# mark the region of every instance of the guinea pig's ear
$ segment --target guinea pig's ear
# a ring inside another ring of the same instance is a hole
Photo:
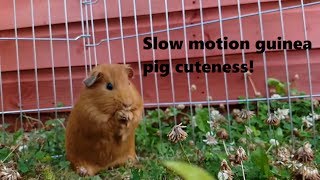
[[[89,88],[90,87],[95,83],[101,78],[103,77],[103,74],[100,72],[94,71],[96,72],[92,72],[90,76],[85,79],[84,78],[83,84],[84,82],[85,86]]]
[[[128,78],[131,78],[129,79],[133,78],[134,74],[133,70],[131,66],[126,64],[125,67],[125,69],[128,75]]]

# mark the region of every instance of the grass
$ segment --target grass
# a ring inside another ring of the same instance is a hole
[[[292,101],[292,119],[288,118],[286,114],[282,117],[277,113],[279,124],[265,123],[269,117],[267,102],[240,104],[243,109],[250,109],[246,111],[239,109],[240,113],[235,111],[228,117],[224,106],[219,106],[209,110],[205,107],[198,106],[194,109],[192,117],[188,108],[180,105],[176,108],[168,108],[164,110],[148,110],[144,119],[136,132],[136,149],[140,160],[138,165],[128,165],[112,170],[104,171],[93,177],[81,178],[70,169],[69,163],[65,158],[64,140],[65,136],[64,119],[55,119],[46,122],[42,128],[28,132],[18,131],[14,133],[8,133],[4,131],[1,135],[2,141],[0,151],[0,158],[5,166],[18,172],[25,179],[90,179],[94,180],[103,179],[177,179],[181,178],[174,172],[166,168],[163,163],[168,160],[190,163],[204,169],[215,177],[222,174],[221,163],[225,159],[235,179],[291,179],[301,174],[301,167],[295,170],[293,165],[300,165],[304,167],[311,167],[316,170],[320,161],[318,146],[319,136],[314,136],[314,132],[318,133],[320,128],[318,124],[319,120],[315,118],[315,122],[311,121],[309,115],[312,103],[309,99]],[[181,128],[189,135],[176,143],[171,142],[168,136],[174,126],[172,119],[175,115],[185,128]],[[289,109],[288,102],[272,100],[270,106],[270,112],[278,113],[278,109]],[[302,148],[306,142],[310,142],[313,156],[306,160],[300,160]],[[237,160],[240,147],[245,151],[245,159]],[[320,107],[314,101],[315,113],[320,114]],[[280,154],[283,149],[289,150],[289,154]],[[3,165],[0,169],[0,178],[4,171]],[[251,111],[256,113],[254,115],[250,114]],[[307,174],[303,179],[308,179]],[[225,136],[221,135],[222,130]]]

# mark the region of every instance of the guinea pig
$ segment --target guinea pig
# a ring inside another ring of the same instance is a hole
[[[80,92],[80,96],[70,112],[66,127],[66,138],[65,142],[66,150],[66,158],[71,163],[71,167],[81,176],[92,176],[103,170],[123,165],[128,161],[137,162],[135,147],[135,130],[138,126],[142,118],[143,106],[143,101],[141,96],[131,81],[134,74],[133,70],[129,65],[119,64],[102,64],[93,68],[88,77],[83,81],[84,85]]]

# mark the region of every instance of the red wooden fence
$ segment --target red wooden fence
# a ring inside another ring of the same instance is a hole
[[[35,87],[33,42],[29,40],[18,40],[19,64],[16,63],[16,43],[14,39],[10,40],[1,39],[0,44],[4,111],[17,110],[19,106],[17,75],[17,66],[20,70],[23,109],[36,109],[36,91]],[[54,107],[50,41],[36,41],[36,52],[39,86],[40,108]],[[318,35],[320,28],[320,4],[305,7],[307,30],[308,38],[312,43],[313,48],[310,53],[312,76],[313,94],[320,94],[320,60],[320,40]],[[68,66],[68,50],[66,41],[53,41],[54,60],[57,101],[70,106]],[[76,99],[85,74],[84,63],[83,38],[74,41],[70,41],[70,57],[72,68],[73,91]],[[288,52],[288,61],[290,78],[297,74],[301,77],[297,84],[298,88],[309,94],[308,72],[306,54],[305,50],[293,50]],[[223,22],[223,33],[231,40],[240,40],[240,32],[236,0],[222,1],[222,17],[231,19]],[[301,7],[283,11],[286,40],[304,40],[304,33]],[[16,1],[16,18],[18,37],[32,38],[31,1]],[[36,38],[49,38],[48,20],[48,1],[34,0],[34,14],[35,34]],[[80,1],[67,1],[67,15],[70,38],[75,38],[83,34],[81,25],[81,6],[83,7],[83,17],[86,18],[85,11],[86,5],[81,5]],[[66,33],[64,6],[63,1],[52,1],[50,6],[53,38],[66,38]],[[15,37],[14,24],[14,9],[12,1],[4,1],[0,7],[0,38]],[[89,21],[90,42],[94,33],[96,43],[106,38],[104,1],[100,0],[92,6],[95,32],[91,31],[91,25]],[[285,81],[286,77],[284,55],[283,51],[278,50],[266,52],[268,75]],[[264,95],[265,91],[263,56],[255,52],[254,45],[251,49],[245,50],[247,61],[254,60],[254,70],[252,78],[260,92]],[[279,12],[262,14],[265,40],[274,40],[282,34]],[[135,35],[133,0],[121,0],[121,10],[124,36]],[[244,39],[250,41],[251,45],[261,38],[259,16],[255,15],[242,18]],[[118,1],[108,1],[107,8],[108,23],[110,38],[121,37],[120,27]],[[134,83],[140,88],[138,65],[136,38],[124,38],[125,56],[126,62],[131,64],[135,69]],[[226,99],[223,73],[209,73],[209,90],[213,100],[222,100]],[[228,83],[229,99],[235,99],[245,95],[243,73],[229,73],[227,77]],[[164,1],[158,0],[152,0],[153,31],[166,30],[165,6]],[[136,6],[139,33],[150,32],[148,0],[139,0]],[[188,93],[187,74],[174,72],[174,83],[176,102],[189,101]],[[168,1],[170,28],[183,26],[181,0]],[[190,73],[191,83],[196,85],[198,90],[192,94],[192,101],[201,101],[206,100],[206,93],[204,73]],[[200,23],[199,0],[185,0],[186,24]],[[172,102],[170,75],[166,77],[158,77],[160,102]],[[149,73],[148,77],[143,77],[145,103],[155,103],[156,96],[153,75]],[[203,21],[219,20],[217,1],[203,1]],[[123,63],[121,39],[110,41],[112,63]],[[205,40],[215,40],[220,37],[220,29],[219,22],[204,25]],[[242,15],[257,13],[258,9],[257,0],[242,0],[241,5]],[[95,47],[98,63],[109,63],[107,42]],[[242,63],[242,57],[241,50],[225,50],[227,63]],[[206,50],[207,63],[222,63],[222,50]],[[152,51],[143,49],[143,38],[151,35],[139,36],[141,59],[142,63],[150,63],[152,59]],[[201,26],[187,28],[187,40],[201,40]],[[174,64],[185,63],[185,48],[181,50],[172,50],[171,54]],[[189,62],[203,61],[203,50],[188,50]],[[262,11],[280,8],[277,0],[262,0]],[[168,63],[168,50],[156,50],[156,59],[163,63]],[[184,40],[183,29],[170,31],[171,40]],[[300,0],[282,1],[284,8],[300,4]],[[166,32],[154,34],[160,40],[166,40],[167,36]],[[86,52],[91,51],[91,59],[94,64],[94,47],[87,47]],[[250,97],[254,97],[252,88],[249,84]],[[87,5],[89,19],[90,21],[90,6]]]

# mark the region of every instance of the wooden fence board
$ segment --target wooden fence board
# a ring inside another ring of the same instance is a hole
[[[16,1],[16,8],[17,27],[22,28],[31,27],[32,18],[31,13],[31,1]],[[0,7],[0,30],[14,29],[14,1],[4,1]],[[34,22],[34,26],[39,26],[48,25],[49,21],[48,10],[48,1],[38,0],[33,0]],[[65,16],[64,10],[65,6],[64,1],[50,1],[52,24],[60,24],[65,23]],[[81,8],[80,1],[73,0],[71,1],[66,1],[68,23],[81,21]],[[129,17],[134,15],[133,4],[133,0],[121,0],[121,10],[122,17]],[[92,6],[93,10],[93,19],[105,19],[104,4],[104,0],[98,0],[98,2]],[[119,14],[118,1],[106,1],[107,3],[108,18],[119,18]],[[136,1],[137,13],[138,16],[148,15],[149,11],[148,0],[140,0]],[[154,14],[165,13],[165,5],[163,0],[152,0],[152,13]],[[182,11],[181,0],[168,1],[168,12]],[[185,0],[185,10],[192,10],[199,9],[199,0]],[[218,3],[217,1],[203,1],[203,8],[217,7]],[[237,0],[229,0],[227,1],[221,1],[222,6],[237,5]],[[243,0],[240,4],[246,4],[255,3],[257,0]],[[261,2],[277,2],[277,0],[261,0]],[[87,14],[90,19],[90,5],[87,8]],[[85,7],[83,5],[83,15],[86,16]]]
[[[299,51],[288,52],[289,74],[291,80],[297,73],[300,77],[300,80],[296,82],[297,89],[309,94],[308,74],[305,56],[305,52]],[[3,78],[4,102],[4,110],[18,110],[18,94],[17,77],[15,72],[7,72],[2,74]],[[32,109],[36,108],[36,95],[34,77],[34,71],[23,71],[21,77],[22,99],[23,109]],[[39,73],[39,82],[40,108],[44,108],[53,107],[53,90],[51,69],[42,69]],[[56,83],[57,101],[70,106],[70,91],[68,73],[68,68],[56,68]],[[271,52],[267,54],[268,75],[283,81],[287,80],[284,63],[284,56],[282,52]],[[214,100],[222,100],[226,99],[223,73],[208,73],[210,94]],[[242,73],[229,73],[227,76],[228,83],[229,99],[236,99],[240,96],[245,96],[244,82]],[[254,59],[254,71],[252,77],[255,84],[260,92],[265,95],[264,71],[263,64],[262,55],[254,54],[248,54],[246,59]],[[187,78],[186,73],[180,73],[174,72],[174,84],[176,99],[177,102],[189,102]],[[320,94],[320,71],[318,71],[320,64],[318,57],[320,56],[320,50],[310,50],[312,74],[313,94]],[[190,73],[191,83],[197,85],[197,91],[192,94],[192,101],[206,101],[206,93],[204,73]],[[143,76],[143,81],[144,97],[145,103],[156,103],[155,83],[153,74],[148,74],[148,76]],[[170,76],[162,77],[158,74],[159,97],[161,102],[172,102],[172,98]],[[77,99],[80,90],[82,86],[82,81],[85,76],[85,71],[83,67],[72,67],[73,87],[74,98]],[[242,59],[241,55],[231,55],[226,58],[227,63],[231,64],[236,63],[242,63]],[[140,91],[139,69],[137,63],[132,63],[135,72],[134,83]],[[207,57],[208,64],[222,63],[221,57]],[[254,93],[252,87],[249,85],[250,98],[254,98]],[[181,64],[185,63],[184,59],[174,60],[174,64],[180,63]],[[191,59],[189,63],[194,63],[200,59]],[[161,63],[168,63],[166,60]]]
[[[299,9],[284,11],[284,18],[286,39],[291,40],[304,40],[303,24],[301,12]],[[320,47],[320,40],[318,37],[318,29],[313,24],[320,24],[320,13],[319,9],[320,5],[316,6],[306,7],[307,26],[309,39],[312,43],[313,48],[316,49]],[[251,49],[245,50],[246,53],[255,53],[255,41],[260,40],[260,29],[258,16],[243,18],[243,27],[244,39],[250,41]],[[16,60],[16,53],[15,41],[0,41],[0,54],[2,57],[2,66],[3,71],[12,71],[17,69]],[[282,35],[279,13],[263,14],[264,28],[264,35],[266,40],[273,40]],[[34,69],[33,56],[33,50],[32,41],[19,41],[20,70]],[[50,56],[50,41],[36,41],[38,68],[49,68],[52,66]],[[62,41],[55,41],[53,44],[55,67],[68,67],[67,43]],[[81,66],[85,64],[85,58],[83,48],[83,39],[76,41],[70,41],[70,48],[71,62],[72,66]],[[240,40],[239,24],[238,19],[223,22],[224,34],[231,40]],[[137,62],[137,50],[135,38],[126,38],[124,42],[126,62],[132,63]],[[112,63],[123,63],[123,57],[121,40],[115,40],[110,42]],[[205,40],[215,40],[220,37],[220,30],[219,23],[204,25],[205,31]],[[107,50],[107,43],[105,42],[96,47],[97,63],[105,63],[109,62]],[[105,26],[103,21],[97,21],[95,24],[95,38],[97,43],[106,37],[105,30]],[[147,36],[139,37],[139,46],[141,53],[141,61],[143,62],[152,60],[152,50],[144,50],[143,38]],[[201,40],[201,26],[187,28],[187,40]],[[129,35],[135,34],[134,23],[133,19],[125,19],[124,34]],[[139,33],[147,32],[150,30],[148,17],[141,17],[139,20]],[[178,13],[174,13],[170,18],[171,27],[182,26],[182,15]],[[120,37],[119,25],[118,21],[112,21],[110,28],[110,37]],[[155,15],[155,29],[166,29],[165,19],[162,15]],[[187,14],[187,23],[193,23],[199,22],[200,17],[197,11],[189,11]],[[81,24],[77,23],[70,25],[70,37],[75,37],[81,34]],[[214,9],[205,9],[204,14],[205,20],[210,20],[219,18],[217,12],[212,13]],[[177,30],[170,32],[171,40],[184,40],[183,30]],[[184,47],[180,50],[171,50],[172,59],[180,59],[185,57],[185,51]],[[168,50],[156,50],[156,60],[168,60]],[[199,58],[203,57],[203,50],[188,50],[188,54],[190,58]],[[56,36],[54,37],[63,37],[65,32],[64,26],[56,26],[53,30]],[[36,37],[47,37],[48,29],[41,27],[36,31]],[[222,50],[206,50],[206,56],[222,56]],[[230,7],[226,11],[226,17],[236,15],[234,11],[236,7]],[[22,36],[30,37],[31,33],[31,29],[23,29],[20,31]],[[167,40],[166,31],[155,35],[159,40]],[[94,48],[87,48],[87,56],[89,49],[91,52],[91,62],[95,63]],[[231,50],[229,49],[224,52],[229,55],[241,53],[241,50]],[[257,6],[249,5],[246,13],[257,10]],[[0,36],[12,35],[13,31],[6,31]],[[89,64],[89,56],[87,60]]]

